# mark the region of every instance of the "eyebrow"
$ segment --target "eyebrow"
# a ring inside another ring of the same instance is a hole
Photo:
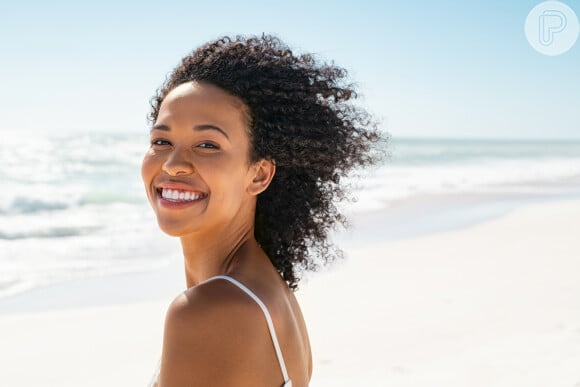
[[[197,125],[192,128],[195,130],[200,131],[211,130],[215,130],[221,133],[229,140],[229,137],[226,132],[217,126],[209,124],[200,124],[202,125]],[[158,124],[154,126],[153,126],[151,130],[151,132],[154,130],[170,131],[172,129],[168,126],[163,124]]]

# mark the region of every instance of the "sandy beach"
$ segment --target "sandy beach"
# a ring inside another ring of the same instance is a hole
[[[186,289],[184,253],[197,274],[219,274],[208,259],[217,255],[230,257],[227,268],[257,274],[256,246],[236,242],[254,224],[258,244],[289,254],[277,269],[323,266],[316,272],[298,273],[298,297],[312,348],[313,372],[309,387],[580,387],[580,31],[580,1],[413,2],[409,1],[292,2],[89,2],[55,1],[1,1],[0,139],[0,387],[148,387],[160,363],[167,309]],[[323,258],[292,253],[294,246],[314,246]],[[283,335],[279,333],[285,363],[296,362]],[[345,255],[328,266],[316,261],[333,255],[334,247]],[[333,220],[344,220],[353,227],[344,229]],[[278,318],[274,326],[288,327]]]
[[[580,228],[580,200],[560,200],[526,204],[496,218],[467,227],[408,238],[363,244],[346,250],[347,258],[330,269],[310,275],[298,293],[309,327],[315,365],[311,386],[361,386],[580,387],[580,244],[577,239]],[[0,315],[0,377],[4,386],[146,386],[160,354],[164,315],[173,293],[165,293],[155,299],[124,304],[69,308],[46,311],[4,313]]]

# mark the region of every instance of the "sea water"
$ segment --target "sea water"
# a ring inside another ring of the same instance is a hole
[[[157,229],[154,216],[148,204],[143,184],[140,178],[140,164],[148,145],[148,133],[137,133],[31,134],[17,143],[0,141],[0,298],[32,288],[73,279],[127,272],[153,270],[167,264],[176,250],[173,243]]]
[[[140,175],[140,164],[149,144],[148,133],[138,133],[31,133],[15,142],[8,140],[0,141],[0,299],[29,289],[70,280],[121,273],[157,270],[168,265],[179,253],[179,243],[159,230],[148,202]],[[434,139],[407,139],[395,137],[388,146],[389,157],[379,166],[368,171],[359,179],[350,179],[358,201],[347,205],[350,212],[361,213],[375,211],[399,205],[402,201],[427,196],[476,193],[493,195],[511,193],[525,195],[578,193],[580,189],[580,141],[545,141]]]

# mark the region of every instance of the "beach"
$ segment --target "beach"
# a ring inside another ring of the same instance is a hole
[[[256,243],[277,261],[277,269],[298,280],[296,294],[311,342],[313,371],[309,387],[580,387],[580,1],[414,2],[228,2],[57,2],[0,2],[2,47],[0,147],[0,387],[149,387],[160,365],[167,309],[188,287],[211,274],[254,275]],[[271,310],[286,362],[294,365],[287,327],[304,332],[300,319],[279,319],[285,303],[247,280]],[[247,377],[259,375],[264,363],[247,366]],[[227,258],[227,266],[217,267],[208,258]],[[220,343],[242,343],[243,328],[234,339]],[[238,237],[257,236],[248,247]],[[298,383],[297,372],[289,364],[290,376]],[[185,275],[184,252],[187,257],[188,282]]]
[[[371,237],[361,241],[362,230],[376,229],[383,213],[375,212],[370,220],[360,216],[353,224],[355,236],[345,244],[345,259],[326,269],[308,275],[297,294],[307,321],[313,350],[314,370],[311,386],[410,386],[580,387],[580,245],[577,240],[580,227],[580,201],[577,197],[521,202],[492,216],[452,227],[440,227],[436,224],[429,230],[395,238]],[[146,386],[160,356],[164,316],[168,305],[184,283],[178,260],[166,269],[139,275],[127,274],[106,278],[65,283],[53,288],[22,294],[17,302],[0,301],[0,356],[2,386]],[[61,303],[42,308],[52,294],[66,295]],[[100,289],[110,296],[94,296],[94,289]],[[418,218],[411,217],[405,223],[417,222]]]
[[[501,217],[462,229],[371,245],[352,252],[352,258],[334,272],[316,278],[302,294],[306,316],[310,318],[310,329],[317,359],[316,385],[327,386],[527,386],[580,386],[580,246],[577,239],[580,222],[580,201],[556,201],[531,204],[517,208]]]

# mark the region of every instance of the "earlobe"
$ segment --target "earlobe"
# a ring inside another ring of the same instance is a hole
[[[249,187],[248,188],[248,192],[253,195],[257,195],[261,193],[267,189],[275,174],[275,162],[271,160],[262,159],[255,164],[254,169],[255,172]]]

